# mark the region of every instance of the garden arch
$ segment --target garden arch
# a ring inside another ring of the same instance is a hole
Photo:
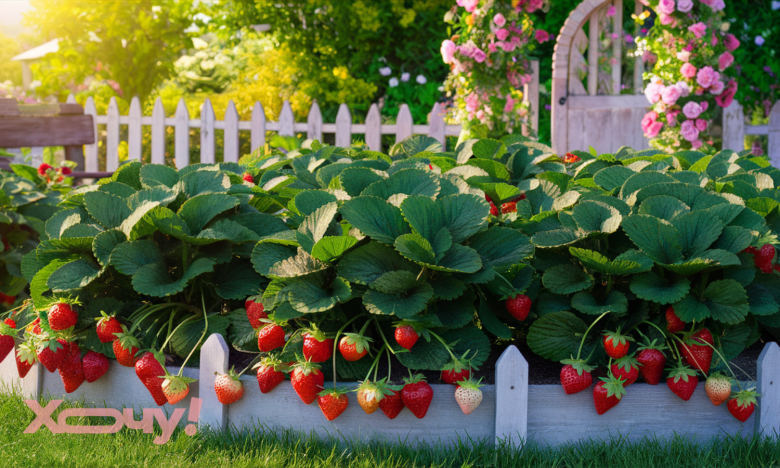
[[[649,144],[642,131],[640,123],[649,105],[642,92],[642,74],[644,66],[641,57],[636,57],[632,87],[634,94],[620,94],[623,87],[621,72],[622,60],[612,61],[599,73],[599,56],[622,57],[623,37],[623,0],[585,0],[569,15],[558,37],[553,58],[552,91],[552,145],[555,152],[560,154],[573,150],[587,150],[591,145],[600,153],[612,153],[622,146],[629,146],[638,150],[648,148]],[[611,27],[614,40],[608,50],[599,50],[605,24]],[[637,1],[636,14],[642,13],[642,5]],[[614,5],[614,12],[610,21],[607,12]]]

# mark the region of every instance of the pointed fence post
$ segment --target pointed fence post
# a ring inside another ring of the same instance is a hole
[[[116,171],[119,164],[118,152],[120,136],[119,134],[120,130],[118,105],[115,97],[111,97],[107,111],[107,124],[106,128],[107,132],[106,149],[106,171]]]
[[[189,164],[189,113],[183,98],[178,102],[175,117],[175,163],[177,168],[181,169]]]
[[[210,101],[207,97],[202,105],[200,118],[201,122],[200,139],[201,148],[200,149],[200,162],[203,163],[210,164],[215,162],[215,148],[214,125],[215,119],[213,107]]]
[[[728,108],[724,109],[723,114],[723,131],[722,148],[739,152],[744,150],[745,121],[743,108],[738,101],[734,100]]]
[[[68,95],[65,102],[70,104],[74,104],[77,103],[75,96],[72,93]]]
[[[323,120],[321,112],[316,100],[312,102],[312,103],[307,120],[307,139],[322,141],[322,130]]]
[[[382,137],[381,128],[381,116],[377,104],[372,104],[367,115],[365,123],[365,142],[371,151],[381,151],[381,141]]]
[[[133,97],[130,104],[128,116],[128,158],[132,160],[141,161],[142,157],[142,125],[141,121],[142,117],[142,112],[139,97]]]
[[[219,402],[214,389],[216,373],[225,374],[228,369],[228,347],[224,339],[220,334],[214,333],[205,341],[200,352],[199,387],[199,398],[203,400],[198,426],[208,425],[217,430],[224,429],[227,422],[227,407]]]
[[[339,107],[338,113],[336,119],[335,146],[340,147],[349,147],[351,144],[351,129],[352,123],[351,114],[348,107],[344,102]]]
[[[434,138],[442,144],[442,150],[446,152],[446,132],[445,134],[446,125],[444,119],[442,107],[440,103],[435,103],[429,116],[429,136]]]
[[[496,446],[502,440],[517,448],[523,445],[527,439],[528,401],[528,363],[516,347],[512,344],[502,354],[496,364],[496,409],[495,428]]]
[[[768,154],[770,161],[775,168],[780,168],[780,101],[777,101],[773,106],[769,117],[768,132]]]
[[[295,134],[294,126],[295,122],[295,118],[289,102],[288,101],[284,101],[282,109],[279,116],[279,130],[278,134],[282,136],[294,136]]]
[[[774,341],[766,344],[757,361],[757,386],[756,391],[761,395],[758,399],[758,405],[756,409],[755,431],[766,436],[780,437],[780,348]]]
[[[413,134],[413,119],[408,105],[402,104],[399,110],[396,122],[396,143],[398,143],[409,137]]]
[[[98,150],[99,136],[97,130],[97,113],[93,98],[91,96],[86,99],[84,114],[93,116],[93,129],[95,137],[95,143],[90,145],[85,145],[84,157],[84,161],[76,161],[81,167],[81,169],[87,172],[96,172],[99,170],[98,163]]]
[[[239,156],[239,118],[236,107],[233,100],[229,100],[225,113],[224,122],[224,138],[223,161],[226,162],[238,162]]]
[[[540,111],[539,110],[540,101],[539,97],[540,79],[540,69],[539,60],[531,60],[532,80],[528,83],[524,85],[523,100],[529,104],[529,110],[530,130],[527,125],[523,125],[522,131],[523,135],[528,136],[534,133],[538,132]]]
[[[151,162],[154,164],[165,164],[165,148],[166,144],[165,139],[166,135],[165,120],[165,111],[161,99],[158,97],[155,102],[152,114],[151,135]]]
[[[251,119],[251,151],[253,152],[259,148],[262,148],[265,144],[266,128],[265,126],[266,122],[264,108],[260,102],[255,102],[252,112]]]

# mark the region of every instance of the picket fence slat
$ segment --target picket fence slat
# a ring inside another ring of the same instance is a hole
[[[780,167],[780,101],[777,101],[772,108],[769,118],[768,133],[768,152],[770,159],[770,161],[774,167]]]
[[[224,145],[223,160],[226,162],[238,162],[239,156],[239,131],[238,124],[239,118],[237,110],[233,101],[231,99],[225,112],[224,129]]]
[[[766,125],[746,125],[746,120],[743,108],[739,102],[734,100],[728,108],[724,109],[723,118],[723,149],[728,149],[739,152],[745,150],[745,135],[768,135],[767,154],[773,167],[780,167],[780,101],[775,102],[769,116],[769,123]]]
[[[351,145],[351,139],[352,125],[351,114],[347,105],[343,103],[340,104],[338,113],[336,118],[335,129],[335,145],[339,147],[347,147]]]
[[[107,131],[107,144],[106,171],[114,171],[118,168],[119,162],[118,155],[120,123],[119,122],[119,114],[118,105],[115,97],[111,97],[107,111],[108,120],[106,129]]]
[[[295,120],[293,112],[290,105],[288,101],[285,101],[279,116],[279,127],[278,131],[280,136],[294,136],[295,132]]]
[[[313,101],[308,115],[307,124],[307,139],[311,139],[322,140],[322,130],[323,120],[321,112],[316,100]]]
[[[251,150],[253,151],[265,145],[266,123],[264,108],[260,102],[255,102],[252,112],[251,119]]]
[[[366,117],[364,135],[365,142],[369,149],[375,151],[381,151],[381,139],[382,129],[380,112],[377,104],[372,104]]]
[[[180,99],[176,109],[175,120],[175,163],[177,168],[181,169],[189,164],[189,131],[190,127],[189,120],[189,113],[184,99]]]
[[[611,71],[612,85],[611,94],[615,95],[619,95],[621,91],[621,77],[622,55],[623,29],[623,0],[614,0],[613,31],[614,37],[620,38],[617,40],[613,40],[613,60]]]
[[[72,93],[68,95],[65,102],[70,104],[74,104],[77,103],[75,96]]]
[[[413,134],[413,118],[408,105],[402,104],[399,109],[398,115],[396,121],[396,143],[399,143]]]
[[[435,103],[429,115],[429,122],[428,135],[441,143],[444,150],[446,150],[446,136],[445,132],[446,124],[444,119],[443,110],[439,103]]]
[[[85,168],[86,172],[96,172],[99,170],[98,165],[98,143],[96,137],[96,143],[89,145],[85,145]],[[85,102],[85,115],[91,115],[95,118],[97,115],[94,99],[90,95]],[[94,119],[93,123],[94,132],[97,137],[97,119]]]
[[[215,120],[214,111],[210,99],[206,98],[202,106],[200,122],[201,163],[211,164],[215,162],[215,138],[214,134],[215,126],[214,124]]]
[[[128,155],[129,159],[139,161],[142,159],[142,112],[139,97],[133,97],[130,104],[128,118]]]
[[[165,125],[165,111],[161,99],[158,97],[155,102],[152,114],[151,137],[151,162],[154,164],[165,164],[165,134],[166,130]]]

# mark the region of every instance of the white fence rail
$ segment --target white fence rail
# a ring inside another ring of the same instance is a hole
[[[747,125],[743,108],[740,103],[735,100],[729,107],[724,110],[723,119],[723,149],[730,149],[736,151],[742,151],[745,149],[744,142],[746,135],[768,135],[767,154],[773,167],[780,167],[780,101],[775,102],[770,113],[768,125]]]

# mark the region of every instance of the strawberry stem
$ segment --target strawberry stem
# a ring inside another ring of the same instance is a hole
[[[363,316],[363,314],[359,314],[346,322],[337,332],[334,341],[332,354],[333,366],[333,378],[334,390],[336,387],[337,382],[336,367],[336,355],[339,339],[340,334],[345,330],[348,325],[357,319]],[[361,331],[361,335],[366,326],[365,324]]]
[[[669,335],[677,339],[677,337],[663,330],[655,324],[647,321],[641,322],[652,326],[658,330],[662,335],[668,339]],[[670,351],[675,359],[680,360],[681,358],[679,352],[676,347],[676,343],[672,342],[672,346],[669,347]],[[643,335],[642,336],[649,342],[649,339]],[[641,331],[640,334],[641,336]]]
[[[391,380],[391,355],[389,351],[390,350],[386,350],[387,357],[388,363],[388,382],[392,381]]]
[[[510,289],[510,295],[516,291],[516,289],[513,284],[504,277],[504,276],[497,272],[495,272],[495,274],[498,278],[502,279],[505,283],[509,285]]]
[[[378,361],[381,356],[382,352],[387,346],[385,345],[377,354],[377,355],[368,371],[368,372],[364,380],[368,381],[372,371],[377,367]]]
[[[395,352],[389,344],[379,325],[378,321],[374,318],[371,320],[373,320],[378,331],[387,349],[394,354],[395,354]]]
[[[429,330],[428,329],[428,333],[434,337],[443,344],[443,345],[447,350],[453,360],[457,361],[457,358],[453,353],[450,346],[438,335],[433,332]]]
[[[205,305],[205,301],[202,290],[201,292],[203,312],[203,315],[205,323],[203,331],[196,345],[192,348],[190,352],[184,361],[177,375],[180,377],[182,376],[184,367],[190,358],[201,343],[205,336],[207,332],[208,328],[208,317]]]
[[[591,324],[583,335],[578,351],[576,359],[579,360],[581,355],[581,352],[588,334],[595,324],[600,321],[603,317],[610,313],[610,311],[607,311],[602,314]]]

